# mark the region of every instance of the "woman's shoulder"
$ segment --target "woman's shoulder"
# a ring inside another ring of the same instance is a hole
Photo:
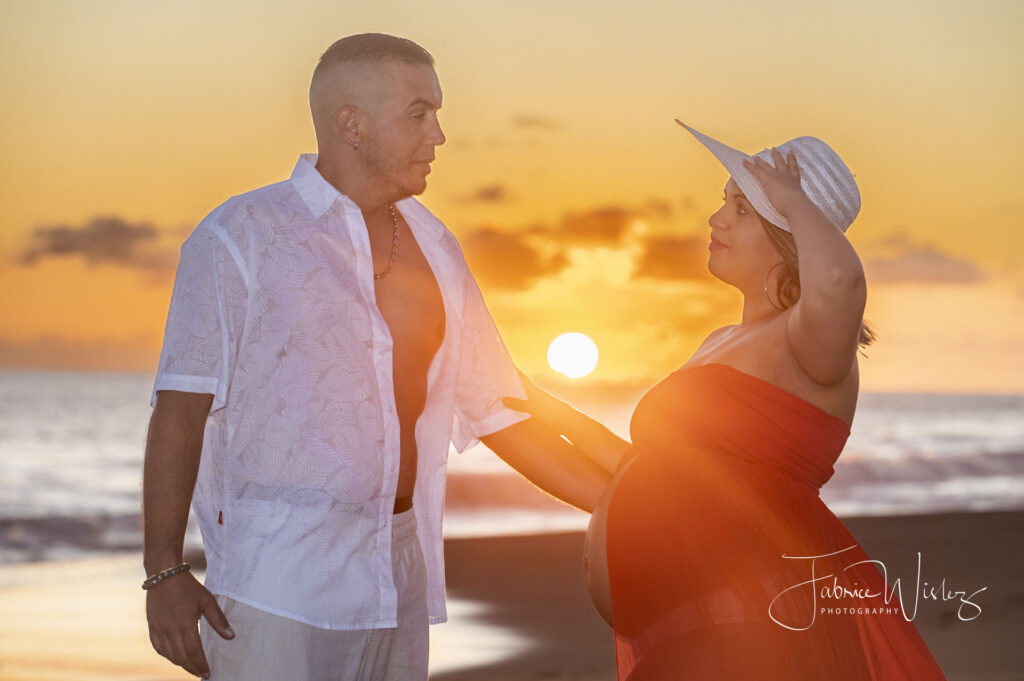
[[[710,332],[705,338],[698,350],[698,352],[703,349],[711,343],[722,339],[730,334],[738,325],[728,325],[716,329]]]

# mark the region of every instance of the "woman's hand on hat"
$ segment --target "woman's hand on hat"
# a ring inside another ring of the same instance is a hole
[[[809,200],[800,185],[800,171],[795,153],[790,152],[787,159],[776,148],[772,148],[771,153],[774,163],[774,167],[760,157],[754,157],[754,162],[743,160],[744,166],[761,184],[770,202],[783,216],[787,216],[787,205],[794,200]]]

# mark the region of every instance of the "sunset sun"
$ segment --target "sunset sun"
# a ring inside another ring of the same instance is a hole
[[[554,339],[549,346],[547,354],[548,363],[552,369],[571,378],[579,378],[591,373],[598,363],[598,350],[596,344],[586,335],[575,332],[563,333]]]

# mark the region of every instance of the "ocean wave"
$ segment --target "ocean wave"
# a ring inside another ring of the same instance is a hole
[[[101,514],[92,516],[72,516],[60,515],[36,517],[6,518],[0,520],[0,563],[15,563],[76,557],[99,553],[112,553],[132,551],[140,551],[142,546],[142,527],[140,514],[119,515]]]
[[[1024,452],[1005,453],[980,453],[967,457],[954,457],[926,454],[917,454],[906,456],[898,461],[841,456],[835,467],[835,475],[827,482],[827,487],[843,487],[878,482],[886,483],[903,482],[933,483],[942,482],[955,482],[961,479],[991,477],[1024,476]]]

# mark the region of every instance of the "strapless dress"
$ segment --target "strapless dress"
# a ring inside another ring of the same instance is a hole
[[[770,383],[721,363],[681,368],[650,390],[639,402],[631,420],[631,447],[593,517],[587,539],[588,585],[599,610],[604,609],[614,627],[618,679],[719,679],[942,680],[945,676],[880,571],[818,496],[850,434],[843,420]]]

